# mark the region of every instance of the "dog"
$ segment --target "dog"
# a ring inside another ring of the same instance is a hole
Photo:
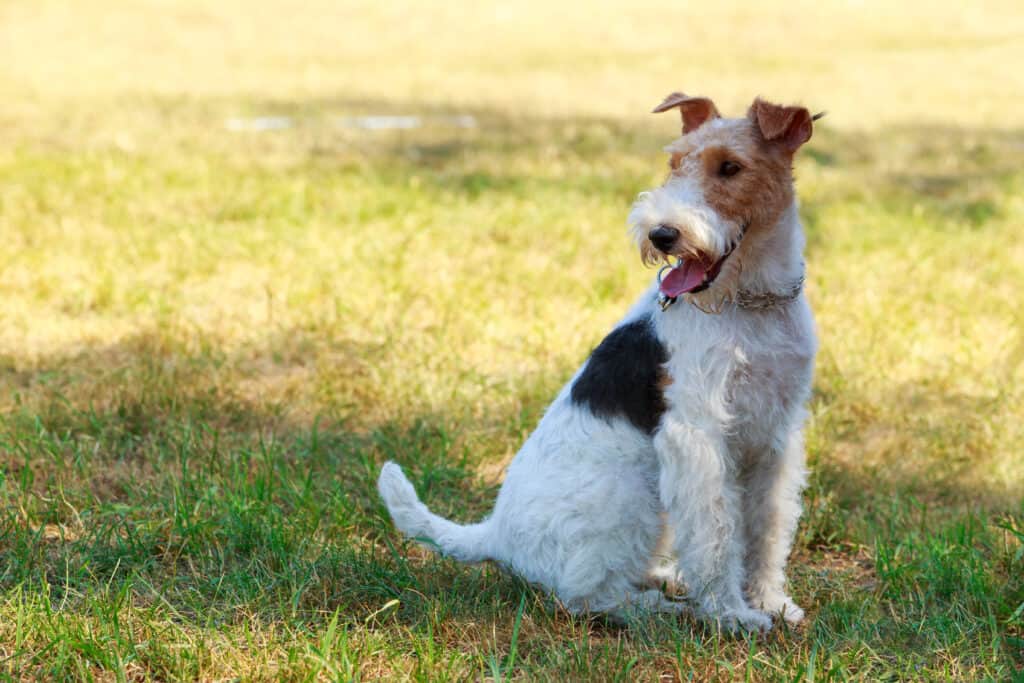
[[[730,630],[768,630],[776,616],[797,624],[805,614],[786,592],[785,568],[798,523],[806,471],[802,432],[817,344],[811,310],[803,292],[805,240],[795,197],[792,167],[795,152],[811,138],[814,119],[805,108],[755,99],[744,118],[722,118],[711,99],[672,93],[653,112],[680,110],[683,134],[668,146],[669,172],[662,185],[639,195],[628,217],[644,263],[665,263],[657,278],[563,388],[509,466],[492,514],[480,523],[459,525],[429,512],[397,464],[385,463],[377,487],[399,531],[462,562],[492,561],[553,593],[571,613],[603,613],[624,618],[642,612],[690,613]],[[667,575],[685,585],[685,600],[672,600],[650,583],[658,571],[656,549],[666,533],[677,560]]]

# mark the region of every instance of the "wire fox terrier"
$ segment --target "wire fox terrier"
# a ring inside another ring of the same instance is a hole
[[[723,119],[710,99],[673,93],[653,111],[681,110],[683,134],[668,146],[670,173],[661,186],[640,194],[628,217],[644,263],[666,262],[657,279],[560,392],[508,468],[492,514],[481,523],[460,525],[430,513],[396,463],[385,463],[377,486],[399,530],[464,563],[493,560],[529,581],[545,586],[573,613],[604,612],[621,617],[639,610],[695,614],[729,629],[769,629],[774,615],[798,623],[805,614],[785,592],[785,567],[799,519],[806,473],[802,431],[817,343],[811,311],[802,290],[804,238],[793,187],[792,162],[796,150],[811,138],[813,119],[807,109],[755,100],[744,118]],[[686,602],[667,598],[651,576],[678,578],[688,592]],[[670,571],[658,566],[659,542],[675,552]]]

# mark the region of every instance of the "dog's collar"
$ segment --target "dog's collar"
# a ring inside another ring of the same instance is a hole
[[[782,291],[767,291],[759,292],[743,289],[739,290],[731,300],[724,302],[727,306],[730,303],[742,309],[753,310],[763,310],[784,305],[796,300],[801,294],[806,277],[802,274]],[[659,304],[662,311],[668,310],[678,299],[666,297],[659,295]],[[706,309],[700,306],[690,299],[691,304],[706,313],[720,313],[725,307],[720,307],[715,310]]]
[[[734,298],[734,302],[738,307],[748,309],[766,309],[789,303],[797,299],[802,292],[805,276],[801,275],[784,290],[780,292],[767,291],[763,292],[755,292],[748,290],[739,290]]]

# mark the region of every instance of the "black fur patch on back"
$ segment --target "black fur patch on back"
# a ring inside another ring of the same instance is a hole
[[[585,405],[596,415],[606,418],[623,416],[639,429],[647,433],[654,432],[666,407],[663,395],[663,366],[668,360],[667,352],[656,336],[652,321],[646,317],[616,328],[594,349],[583,370],[572,386],[571,397],[574,404]]]

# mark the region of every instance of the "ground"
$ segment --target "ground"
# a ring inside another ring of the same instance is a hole
[[[1024,198],[1024,16],[1017,3],[789,3],[775,8],[728,1],[682,10],[677,3],[339,3],[8,0],[0,6],[0,631],[0,671],[9,677],[117,680],[337,679],[706,680],[1020,680],[1024,675]],[[487,566],[467,567],[438,559],[397,537],[372,487],[381,462],[399,460],[432,508],[465,521],[487,514],[506,465],[546,404],[652,276],[627,242],[625,218],[631,199],[665,173],[661,149],[678,131],[678,118],[646,113],[670,90],[713,96],[722,112],[740,114],[757,94],[829,112],[795,166],[809,242],[807,287],[822,338],[807,438],[813,472],[791,567],[792,592],[809,613],[806,625],[761,636],[729,637],[687,620],[644,619],[625,629],[568,615],[542,593]],[[410,128],[374,129],[383,114]]]

